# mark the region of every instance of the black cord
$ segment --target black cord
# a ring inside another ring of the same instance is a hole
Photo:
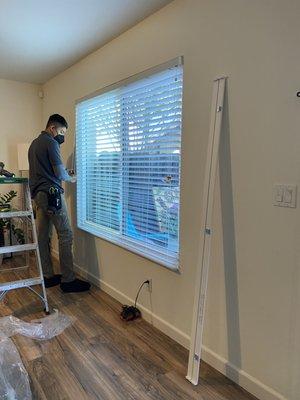
[[[138,291],[136,296],[135,303],[134,307],[136,307],[136,305],[138,298],[140,292],[143,286],[143,285],[148,284],[149,284],[149,280],[147,280],[143,282],[140,287]]]

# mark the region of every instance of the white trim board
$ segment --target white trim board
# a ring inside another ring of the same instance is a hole
[[[249,392],[261,400],[289,400],[277,392],[243,370],[237,367],[224,358],[220,356],[204,345],[202,348],[202,359],[208,364]],[[139,304],[138,305],[142,312],[143,318],[157,328],[187,349],[189,349],[190,343],[190,337],[186,334],[177,328],[153,313],[149,309]],[[87,279],[96,286],[100,288],[106,293],[123,304],[133,304],[135,301],[114,287],[95,276],[78,265],[74,262],[75,271],[81,276]],[[52,255],[58,260],[58,251],[52,248]]]
[[[224,105],[224,95],[225,91],[226,77],[219,77],[213,83],[213,87],[211,111],[211,116],[205,173],[203,192],[203,205],[202,219],[200,231],[201,233],[199,243],[199,254],[197,263],[195,285],[195,292],[192,319],[190,347],[187,374],[186,378],[196,386],[199,382],[199,373],[203,340],[205,309],[207,294],[210,259],[212,235],[213,206],[214,202],[214,190],[216,178],[219,155],[219,146],[222,128],[222,120]]]

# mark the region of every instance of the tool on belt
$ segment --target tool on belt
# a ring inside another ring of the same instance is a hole
[[[62,208],[61,191],[57,188],[53,186],[51,187],[50,187],[47,194],[48,196],[48,212],[52,214],[55,214]]]

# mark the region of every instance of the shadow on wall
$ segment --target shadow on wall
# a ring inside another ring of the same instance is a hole
[[[74,235],[74,245],[73,249],[74,257],[74,262],[77,267],[81,267],[84,271],[96,278],[97,280],[100,279],[100,267],[97,253],[96,244],[96,237],[84,231],[77,228],[77,217],[76,212],[77,208],[76,199],[76,192],[77,184],[66,184],[65,195],[69,209],[70,220]],[[66,167],[69,169],[73,168],[73,154],[71,154],[67,160]],[[89,278],[87,275],[87,279]]]
[[[226,367],[226,371],[231,378],[238,382],[239,375],[237,371],[231,367],[232,363],[236,368],[241,368],[241,352],[240,333],[239,310],[238,285],[235,234],[233,197],[231,162],[230,139],[229,110],[228,93],[228,82],[227,85],[224,100],[224,109],[222,127],[222,132],[220,142],[219,170],[220,178],[221,208],[222,215],[223,247],[225,275],[225,284],[226,306],[228,338],[228,363]]]

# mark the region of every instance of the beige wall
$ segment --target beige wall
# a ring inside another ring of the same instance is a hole
[[[33,137],[37,135],[41,129],[42,115],[42,101],[38,96],[38,92],[40,88],[38,85],[0,79],[0,110],[1,132],[0,161],[4,162],[7,169],[18,173],[17,152],[17,143],[25,143],[31,141]]]
[[[214,231],[204,341],[205,345],[204,358],[221,370],[226,372],[262,399],[299,399],[300,388],[299,377],[300,310],[299,243],[299,209],[275,208],[272,204],[272,185],[277,182],[300,184],[300,133],[300,102],[295,95],[300,86],[299,75],[300,56],[299,37],[300,2],[294,0],[176,0],[168,6],[45,84],[45,95],[43,113],[44,123],[50,113],[61,112],[70,122],[70,135],[64,148],[65,161],[71,153],[75,120],[75,100],[96,90],[180,55],[184,55],[184,103],[181,234],[181,276],[107,242],[75,228],[75,206],[72,188],[66,188],[75,230],[75,251],[76,263],[96,279],[100,279],[103,288],[122,301],[133,299],[140,283],[147,278],[153,278],[153,290],[151,302],[146,291],[141,295],[141,303],[146,308],[145,317],[150,318],[149,310],[153,312],[152,320],[159,327],[186,346],[189,340],[194,292],[195,269],[199,244],[198,240],[202,207],[202,193],[209,124],[212,80],[221,73],[229,75],[220,156],[220,173],[218,178],[214,211]]]

